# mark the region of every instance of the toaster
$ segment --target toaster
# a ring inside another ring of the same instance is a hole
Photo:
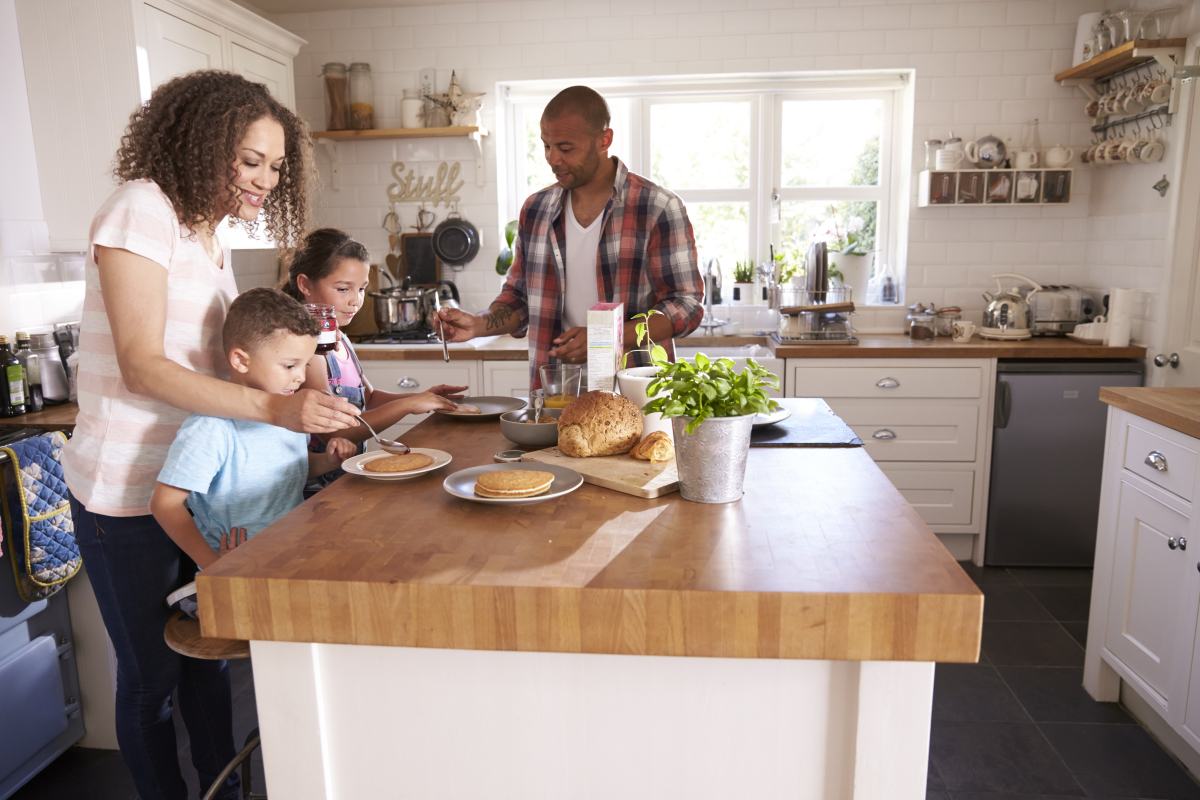
[[[1076,326],[1091,319],[1094,315],[1094,300],[1077,286],[1058,286],[1044,285],[1042,289],[1033,293],[1029,299],[1030,305],[1031,329],[1032,335],[1051,336],[1061,336],[1073,332]]]

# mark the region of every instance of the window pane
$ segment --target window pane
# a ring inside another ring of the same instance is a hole
[[[652,180],[673,190],[696,189],[739,188],[749,186],[750,103],[746,101],[656,104],[651,106]]]
[[[736,262],[749,260],[749,239],[748,204],[735,202],[723,203],[704,203],[695,202],[685,204],[694,232],[702,270],[707,259],[716,257],[720,262],[724,284],[730,286],[733,279],[733,269]]]
[[[797,250],[804,254],[812,242],[827,241],[832,248],[836,245],[839,250],[852,243],[856,244],[853,253],[866,253],[876,250],[877,206],[876,201],[844,201],[838,202],[820,201],[782,202],[782,225],[781,229],[783,249],[789,256]]]
[[[782,178],[784,186],[872,186],[878,184],[880,138],[882,129],[883,101],[857,100],[783,101],[782,106]]]

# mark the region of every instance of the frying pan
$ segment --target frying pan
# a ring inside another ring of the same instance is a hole
[[[435,253],[443,263],[455,266],[462,265],[472,260],[478,253],[480,246],[480,235],[477,229],[469,222],[465,220],[456,212],[451,212],[446,219],[436,227],[432,235],[432,245]]]

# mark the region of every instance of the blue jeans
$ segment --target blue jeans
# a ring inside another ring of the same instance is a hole
[[[177,689],[181,715],[189,734],[192,762],[198,774],[202,793],[209,788],[221,770],[236,755],[232,725],[232,696],[227,662],[189,658],[173,652],[164,642],[164,630],[171,613],[166,603],[167,594],[192,580],[197,568],[151,516],[112,517],[89,513],[72,495],[70,499],[77,541],[107,630],[117,655],[116,730],[119,746],[141,800],[187,800],[187,789],[181,773],[172,712],[171,693]],[[235,800],[240,783],[235,773],[230,776],[220,797]]]

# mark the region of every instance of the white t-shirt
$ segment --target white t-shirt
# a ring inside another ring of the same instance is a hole
[[[566,235],[565,269],[566,277],[563,328],[564,332],[573,327],[587,327],[587,311],[600,301],[598,290],[598,250],[602,232],[603,212],[586,228],[580,225],[573,212],[570,192],[568,190],[565,207],[566,223],[565,227]]]

